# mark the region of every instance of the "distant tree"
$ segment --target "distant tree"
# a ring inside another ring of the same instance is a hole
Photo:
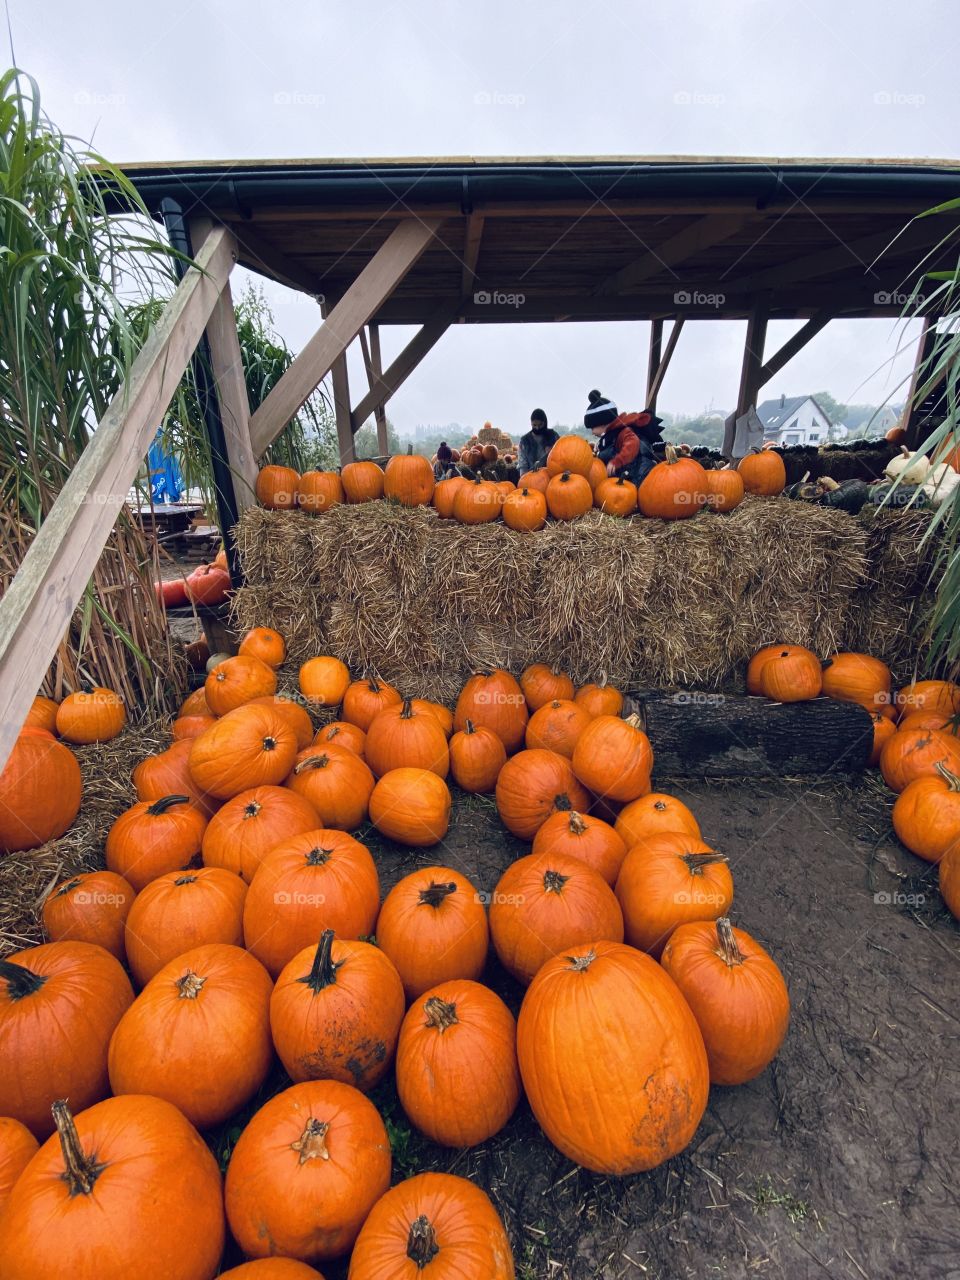
[[[848,406],[836,401],[828,391],[819,391],[814,393],[814,398],[832,424],[844,422]]]
[[[360,428],[354,436],[354,445],[355,455],[358,459],[378,457],[382,455],[378,443],[375,425],[368,424]],[[392,422],[387,418],[386,422],[387,430],[388,450],[390,454],[405,451],[405,444],[401,440]],[[424,452],[419,441],[414,451],[418,453]]]

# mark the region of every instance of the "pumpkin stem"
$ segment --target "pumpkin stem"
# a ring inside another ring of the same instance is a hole
[[[196,1000],[207,979],[200,977],[191,971],[189,971],[178,979],[175,984],[178,989],[180,999],[187,999]]]
[[[728,861],[727,856],[712,851],[707,853],[687,853],[679,855],[692,875],[702,875],[707,866],[717,863],[724,863]]]
[[[935,762],[935,768],[938,774],[947,785],[948,789],[953,792],[960,792],[960,777],[952,772],[944,765],[942,761]]]
[[[523,497],[528,497],[529,495],[529,491],[526,487],[524,488],[523,488],[521,492]]]
[[[71,1198],[79,1194],[89,1195],[97,1178],[106,1166],[87,1156],[82,1149],[73,1116],[65,1100],[53,1101],[51,1110],[60,1141],[65,1168],[61,1178],[67,1183]]]
[[[637,729],[642,729],[642,723],[639,715],[635,713],[625,718],[625,723]]]
[[[457,887],[454,882],[448,882],[438,883],[431,881],[430,885],[419,893],[419,905],[427,905],[437,909],[449,895],[455,892]]]
[[[307,854],[305,860],[305,865],[310,866],[321,866],[326,864],[334,851],[317,846],[310,850]]]
[[[321,769],[327,767],[329,763],[329,757],[324,754],[318,755],[311,755],[294,766],[294,774],[298,775],[303,771],[309,769]]]
[[[276,739],[271,736],[266,736],[262,741],[262,746],[265,751],[272,751],[276,749],[277,744]]]
[[[573,834],[578,836],[583,834],[587,831],[587,826],[581,814],[576,811],[571,809],[569,814],[568,825],[568,830]]]
[[[0,961],[0,979],[7,982],[9,999],[15,1001],[38,992],[47,981],[46,977],[35,973],[24,966],[7,961]]]
[[[465,723],[465,726],[463,732],[469,735],[476,733],[476,728],[473,722],[468,718]]]
[[[260,813],[262,807],[259,802],[253,801],[244,807],[243,814],[243,819],[254,818]]]
[[[658,812],[662,812],[666,810],[667,806],[665,802],[661,800],[657,800],[659,801],[654,802],[653,808]]]
[[[411,1223],[407,1244],[407,1257],[414,1262],[419,1270],[423,1270],[440,1251],[433,1226],[425,1215],[421,1215]]]
[[[546,893],[551,893],[560,894],[569,877],[555,871],[549,870],[545,872],[543,879],[544,889]]]
[[[68,893],[82,884],[82,878],[76,877],[60,886],[55,892],[58,897]]]
[[[381,687],[375,675],[370,675],[368,678],[368,688],[371,693],[377,693],[381,692]]]
[[[299,1153],[299,1164],[303,1165],[306,1161],[317,1158],[325,1160],[330,1160],[330,1154],[325,1145],[325,1138],[330,1126],[328,1122],[322,1122],[312,1117],[307,1122],[300,1139],[291,1144],[291,1149]]]
[[[178,805],[190,803],[189,797],[182,794],[172,794],[161,798],[152,803],[148,808],[146,812],[152,816],[158,816],[164,814],[170,809]]]
[[[403,703],[400,715],[401,719],[406,720],[413,717],[413,713],[411,699],[407,698]]]
[[[745,959],[740,950],[736,941],[730,919],[726,917],[719,917],[716,922],[716,929],[723,960],[730,967],[743,964]]]
[[[180,877],[179,877],[174,881],[174,885],[177,887],[188,884],[195,883],[197,879],[197,875],[185,875]]]
[[[334,962],[332,958],[332,946],[334,938],[334,930],[328,929],[323,931],[314,958],[310,973],[297,980],[308,985],[315,994],[329,986],[335,984],[337,980],[336,975],[338,969],[343,962]]]
[[[564,812],[572,811],[573,807],[572,803],[566,793],[562,793],[554,797],[554,807],[557,811]]]
[[[667,444],[665,448],[665,460],[669,463],[675,463],[678,458],[677,450],[673,445]]]
[[[456,1014],[456,1004],[445,1001],[436,996],[432,996],[425,1000],[424,1009],[426,1016],[425,1026],[436,1027],[441,1033],[459,1022]]]
[[[585,954],[577,957],[571,956],[564,957],[570,964],[572,971],[579,972],[585,972],[597,958],[595,951],[592,949]]]

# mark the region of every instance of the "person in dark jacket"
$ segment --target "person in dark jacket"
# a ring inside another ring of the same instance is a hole
[[[588,408],[583,421],[598,439],[597,456],[605,463],[608,476],[623,476],[637,485],[658,462],[652,445],[662,436],[662,420],[650,411],[620,414],[615,405],[596,391],[590,391],[588,399]]]
[[[542,409],[535,409],[531,415],[531,430],[520,438],[519,449],[518,468],[521,475],[541,468],[545,465],[547,456],[559,437],[558,433],[548,427],[546,415]]]

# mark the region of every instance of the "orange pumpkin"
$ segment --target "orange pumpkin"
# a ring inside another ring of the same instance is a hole
[[[488,793],[494,790],[499,773],[506,761],[506,751],[500,738],[491,730],[483,726],[475,726],[471,720],[467,719],[463,728],[452,736],[449,746],[451,772],[455,782],[462,790],[472,793]]]
[[[301,1082],[273,1097],[254,1115],[238,1139],[227,1170],[225,1189],[226,1212],[231,1231],[244,1253],[254,1258],[276,1253],[313,1263],[348,1253],[371,1208],[389,1186],[391,1169],[390,1143],[382,1119],[373,1104],[355,1088],[332,1079]]]
[[[366,738],[364,731],[357,726],[345,721],[334,721],[320,728],[314,739],[314,746],[322,747],[326,744],[335,745],[352,751],[362,758],[364,757]]]
[[[757,697],[762,695],[760,684],[760,674],[764,665],[777,654],[784,650],[793,647],[787,644],[782,643],[764,646],[753,655],[748,664],[746,675],[746,693]]]
[[[515,1272],[509,1241],[501,1219],[484,1191],[465,1178],[443,1173],[424,1173],[402,1181],[383,1196],[369,1212],[352,1253],[348,1280],[413,1280],[423,1272],[437,1280],[514,1280]]]
[[[180,871],[200,864],[202,840],[207,823],[205,816],[185,795],[172,795],[152,802],[139,802],[119,816],[110,828],[105,841],[105,858],[108,869],[126,879],[138,893],[151,881],[168,871]]]
[[[516,1054],[516,1025],[513,1015],[501,999],[484,985],[468,980],[453,980],[439,984],[414,1000],[402,1024],[397,1052],[396,1078],[399,1100],[411,1122],[431,1141],[454,1148],[473,1147],[487,1140],[504,1128],[520,1099],[520,1080]]]
[[[26,728],[20,731],[0,776],[0,851],[8,853],[36,848],[64,834],[71,825],[79,812],[82,795],[82,781],[80,767],[73,753],[44,730]]]
[[[341,470],[341,480],[347,504],[358,504],[380,499],[384,494],[384,473],[376,463],[369,461],[359,461],[346,464]]]
[[[96,686],[89,693],[78,692],[68,695],[58,706],[56,718],[56,732],[71,744],[87,744],[111,740],[120,733],[126,722],[126,713],[122,698],[112,690]]]
[[[217,867],[202,867],[192,871],[166,873],[153,880],[138,894],[126,919],[125,942],[128,966],[138,986],[143,987],[168,963],[184,953],[204,944],[215,943],[243,946],[243,908],[247,886],[239,877]]]
[[[568,758],[572,758],[575,746],[585,728],[592,722],[592,717],[580,706],[571,700],[555,700],[539,707],[530,718],[525,735],[525,743],[528,748],[541,748],[554,751]]]
[[[402,768],[426,769],[445,779],[449,770],[449,753],[446,736],[436,715],[429,711],[416,712],[410,700],[406,699],[401,705],[393,704],[375,716],[366,735],[365,758],[375,776],[379,778],[391,770]]]
[[[453,501],[453,518],[462,524],[475,525],[491,522],[499,516],[502,508],[502,496],[498,491],[495,484],[477,477],[458,488]]]
[[[34,728],[43,729],[52,734],[56,734],[56,718],[59,705],[55,700],[38,695],[34,698],[23,725],[24,728]]]
[[[433,469],[427,458],[413,453],[412,445],[408,445],[406,455],[399,454],[391,457],[387,463],[384,475],[384,496],[408,507],[429,505],[433,496],[435,485]]]
[[[180,706],[178,714],[181,717],[197,715],[205,715],[212,716],[213,714],[206,701],[205,688],[202,686],[189,694]]]
[[[652,792],[627,804],[616,817],[615,827],[628,849],[641,840],[664,831],[675,832],[685,832],[697,838],[701,835],[698,823],[690,809],[676,798],[666,793]]]
[[[194,743],[205,737],[206,733],[194,739],[175,741],[167,750],[145,758],[133,770],[132,779],[139,800],[149,802],[160,800],[171,794],[184,794],[208,818],[217,809],[219,801],[201,789],[194,780],[190,770],[190,760]]]
[[[960,920],[960,852],[950,849],[940,860],[938,872],[940,892],[948,908],[955,918]]]
[[[585,515],[592,508],[593,496],[589,483],[584,476],[568,471],[563,471],[551,479],[546,492],[546,500],[549,513],[556,520],[571,520]]]
[[[108,869],[76,874],[57,885],[45,899],[42,910],[42,919],[45,935],[51,942],[80,941],[100,945],[122,962],[125,958],[124,935],[125,922],[135,898],[135,888],[123,877]]]
[[[785,703],[809,700],[819,696],[822,686],[822,672],[820,662],[811,651],[800,646],[784,646],[766,660],[760,668],[758,681],[761,694],[774,701]]]
[[[304,707],[292,699],[277,695],[266,695],[251,700],[243,705],[262,705],[269,706],[287,722],[294,732],[298,750],[303,750],[313,742],[315,734],[312,721],[309,714]]]
[[[960,773],[960,741],[952,735],[937,730],[919,729],[909,729],[896,732],[882,748],[880,756],[880,771],[886,783],[895,791],[902,792],[909,783],[921,777],[934,777],[939,774],[939,765],[953,773]]]
[[[548,509],[545,494],[539,489],[522,483],[506,496],[502,505],[502,518],[509,528],[521,532],[531,532],[541,530],[546,522]]]
[[[869,767],[878,767],[883,747],[896,731],[897,727],[889,717],[879,712],[874,712],[871,716],[873,737],[871,750],[868,762]]]
[[[639,717],[632,716],[625,720],[615,716],[599,716],[592,719],[580,735],[573,750],[572,767],[577,779],[597,796],[619,802],[632,801],[649,792],[653,755],[648,738],[639,726]]]
[[[392,1064],[406,1004],[402,983],[391,961],[378,947],[362,941],[335,940],[333,929],[324,929],[318,946],[309,946],[298,952],[280,973],[271,998],[270,1017],[274,1045],[288,1075],[294,1082],[324,1078],[339,1080],[367,1092],[381,1080]]]
[[[445,738],[449,739],[453,731],[453,712],[443,704],[425,699],[415,698],[410,700],[413,713],[428,713],[435,717],[444,733]]]
[[[846,652],[834,654],[822,663],[822,694],[833,699],[858,703],[871,712],[878,711],[891,702],[891,671],[883,662],[866,654]]]
[[[280,668],[286,656],[286,646],[283,637],[274,629],[267,627],[256,627],[249,630],[242,639],[238,648],[238,655],[256,658],[272,669]],[[275,687],[264,692],[271,693],[275,692]]]
[[[666,448],[666,461],[656,464],[641,482],[638,491],[638,508],[644,516],[666,519],[692,518],[704,505],[707,497],[707,482],[704,468],[691,458],[681,456],[669,444]]]
[[[500,738],[508,755],[522,747],[528,716],[526,700],[519,684],[508,671],[496,669],[489,672],[472,675],[467,681],[458,698],[454,714],[454,729],[459,730],[464,728],[468,719],[476,726],[488,728]]]
[[[527,986],[548,959],[571,947],[598,939],[623,942],[623,916],[612,889],[598,873],[574,857],[547,851],[522,857],[507,867],[492,896],[489,917],[490,934],[499,961],[516,980]]]
[[[710,1075],[702,1035],[684,998],[664,970],[649,957],[619,943],[598,941],[580,945],[546,962],[525,994],[518,1021],[518,1054],[523,1085],[535,1117],[548,1138],[564,1155],[594,1172],[621,1176],[651,1169],[683,1150],[697,1129],[707,1104]]]
[[[595,496],[600,484],[604,482],[607,478],[606,464],[594,455],[591,461],[590,468],[587,474],[587,479]]]
[[[194,783],[201,791],[221,799],[228,799],[255,786],[279,784],[287,777],[297,755],[297,735],[288,717],[272,706],[263,704],[247,704],[227,713],[203,734],[189,743],[189,770]]]
[[[334,471],[311,470],[301,475],[299,480],[297,497],[299,507],[310,514],[319,515],[344,501],[344,491],[340,476]]]
[[[574,701],[585,709],[591,717],[606,715],[620,716],[623,705],[623,695],[618,689],[605,683],[589,683],[579,689],[574,696]]]
[[[319,828],[306,832],[279,843],[264,859],[250,885],[244,906],[243,927],[247,946],[274,978],[303,948],[314,944],[324,929],[333,929],[340,938],[355,939],[373,934],[380,902],[379,875],[368,849],[343,831]]]
[[[413,1000],[438,984],[453,979],[478,979],[483,970],[487,956],[489,940],[488,922],[479,894],[467,878],[449,868],[434,866],[417,870],[400,880],[387,895],[377,920],[376,935],[378,944],[394,964],[400,976],[408,1000]]]
[[[747,493],[764,496],[772,496],[780,494],[786,486],[786,468],[782,457],[775,450],[754,450],[739,461],[738,468]]]
[[[745,491],[743,478],[738,471],[730,467],[704,471],[704,491],[706,495],[706,506],[719,514],[732,510],[742,502]]]
[[[36,1139],[20,1121],[9,1117],[0,1117],[0,1215],[1,1217],[14,1185],[29,1162],[39,1149],[39,1144]]]
[[[196,738],[214,724],[216,719],[213,715],[201,714],[197,715],[181,716],[174,720],[172,726],[172,734],[174,742]]]
[[[374,787],[374,777],[366,763],[355,752],[343,747],[328,744],[320,748],[311,746],[297,755],[293,768],[286,780],[286,786],[307,800],[317,812],[323,826],[347,831],[356,829],[367,819],[370,800]]]
[[[453,518],[454,500],[457,492],[467,482],[464,476],[457,475],[438,481],[435,486],[431,503],[441,518],[448,519]]]
[[[597,817],[571,810],[553,813],[539,829],[533,839],[531,854],[555,854],[576,858],[598,873],[611,888],[615,883],[628,848],[620,835],[610,824]]]
[[[956,735],[960,732],[960,723],[955,717],[948,717],[940,712],[919,710],[907,712],[899,719],[894,727],[900,732],[909,728],[924,728],[941,730]],[[885,707],[881,713],[886,717],[890,709]]]
[[[960,714],[960,685],[944,680],[914,681],[897,692],[895,701],[901,715],[920,710],[931,712],[940,712],[949,718]]]
[[[893,827],[899,838],[910,851],[929,862],[936,863],[948,854],[960,848],[960,776],[941,765],[934,775],[919,777],[907,784],[894,803],[892,814]]]
[[[209,822],[203,835],[202,852],[204,866],[225,870],[249,884],[265,856],[281,843],[293,837],[321,826],[319,815],[309,800],[286,787],[264,786],[243,791],[225,803]]]
[[[583,811],[589,807],[590,797],[577,779],[568,759],[552,751],[540,749],[526,749],[509,759],[500,771],[495,792],[497,810],[506,827],[519,838],[530,840],[554,811],[573,809]]]
[[[219,1266],[225,1236],[221,1178],[217,1164],[205,1142],[176,1108],[156,1097],[112,1097],[73,1116],[65,1101],[53,1103],[58,1137],[47,1142],[25,1169],[10,1195],[0,1247],[0,1272],[6,1280],[36,1280],[40,1277],[69,1277],[73,1280],[124,1280],[141,1275],[176,1277],[180,1280],[210,1280]]]
[[[221,661],[207,677],[205,687],[207,703],[215,716],[221,716],[254,699],[275,694],[277,686],[276,676],[271,667],[256,657],[239,655]]]
[[[597,485],[594,492],[593,505],[606,513],[622,518],[634,514],[637,510],[638,493],[637,486],[624,477],[607,477]]]
[[[770,1064],[782,1045],[789,1024],[790,1003],[787,988],[779,968],[766,951],[748,933],[732,927],[726,916],[715,921],[683,924],[674,931],[664,949],[661,961],[663,968],[676,983],[692,1011],[704,1039],[712,1084],[739,1085],[755,1078]]]
[[[547,457],[546,468],[549,477],[554,478],[567,471],[585,478],[589,475],[595,456],[590,444],[583,438],[570,433],[560,437],[552,447]]]
[[[517,487],[521,491],[525,488],[529,490],[539,492],[545,495],[547,487],[552,476],[548,470],[544,467],[535,471],[527,472],[520,476]]]
[[[385,772],[373,788],[369,803],[370,818],[377,830],[399,843],[414,847],[427,847],[442,840],[448,829],[452,800],[446,782],[433,771],[415,767],[400,767]]]
[[[549,702],[556,700],[572,700],[574,696],[574,685],[569,676],[545,663],[535,663],[525,669],[520,678],[520,686],[530,711],[534,712]]]
[[[281,1257],[270,1257],[247,1262],[229,1270],[220,1273],[219,1280],[324,1280],[319,1272],[306,1264],[294,1259]]]
[[[733,883],[726,858],[695,837],[683,832],[661,832],[642,839],[630,849],[622,865],[615,889],[623,913],[626,942],[659,958],[668,937],[678,925],[700,920],[715,920],[728,912],[733,900]]]
[[[343,719],[356,725],[366,733],[376,715],[391,705],[398,705],[403,701],[396,689],[385,681],[370,676],[350,683],[343,695],[341,713]]]
[[[70,1097],[81,1110],[108,1094],[107,1051],[114,1029],[133,999],[132,987],[118,960],[102,948],[85,942],[61,941],[30,948],[0,959],[0,1059],[5,1065],[0,1074],[0,1113],[20,1121],[40,1140],[47,1138],[54,1128],[50,1107],[55,1100]]]
[[[275,510],[290,510],[296,508],[297,504],[300,475],[295,469],[286,466],[271,464],[260,469],[255,486],[255,491],[258,502],[265,508]]]
[[[350,671],[343,662],[333,656],[319,656],[310,659],[301,666],[299,673],[299,686],[305,698],[313,705],[319,707],[335,706],[342,702],[350,683]]]

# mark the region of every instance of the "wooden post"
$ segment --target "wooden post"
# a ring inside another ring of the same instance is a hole
[[[349,384],[346,353],[335,359],[330,372],[334,404],[341,467],[355,460],[354,435],[351,424]]]
[[[652,411],[656,410],[656,396],[653,392],[654,379],[660,363],[662,346],[663,320],[658,318],[651,320],[644,406]]]
[[[739,419],[751,406],[756,404],[757,395],[759,391],[767,324],[767,305],[758,303],[754,307],[748,319],[736,414]]]
[[[653,404],[655,406],[659,391],[668,368],[678,340],[684,324],[684,316],[675,316],[667,344],[648,389]]]
[[[370,355],[371,371],[374,379],[380,379],[382,375],[382,361],[379,325],[369,324],[370,342]],[[376,406],[374,411],[376,424],[378,447],[381,455],[386,455],[389,448],[386,415],[384,404],[382,402]],[[372,392],[374,385],[374,381],[370,380],[369,387]]]
[[[197,266],[189,268],[133,364],[130,375],[109,406],[34,539],[0,603],[0,770],[4,765],[31,704],[80,599],[160,422],[174,395],[237,257],[234,236],[223,227],[210,234],[197,255]]]

